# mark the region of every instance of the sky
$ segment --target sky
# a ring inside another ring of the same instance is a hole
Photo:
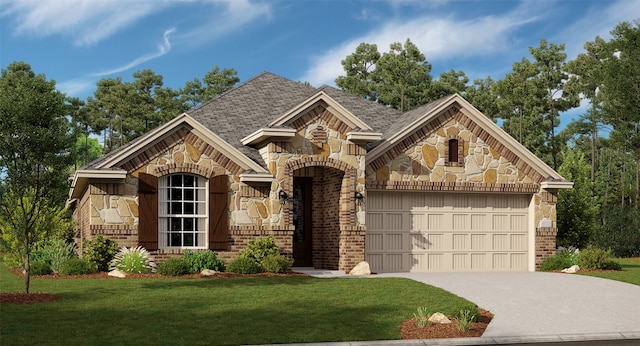
[[[340,62],[362,42],[375,43],[381,53],[388,51],[392,42],[405,42],[408,37],[425,55],[435,79],[442,72],[452,69],[465,72],[471,80],[490,76],[496,81],[511,71],[512,64],[525,58],[532,60],[528,47],[538,47],[542,38],[551,43],[563,44],[569,60],[583,52],[583,45],[599,36],[608,40],[612,30],[619,22],[640,19],[640,0],[331,0],[72,0],[0,0],[0,64],[3,70],[13,61],[25,61],[36,72],[56,81],[57,88],[68,95],[84,99],[94,94],[96,82],[103,78],[121,77],[128,82],[136,71],[150,69],[164,77],[164,86],[179,89],[188,81],[201,78],[216,66],[236,69],[242,82],[266,70],[295,81],[307,81],[317,87],[324,84],[335,85],[335,78],[344,73]],[[564,122],[579,115],[577,110],[565,116]]]

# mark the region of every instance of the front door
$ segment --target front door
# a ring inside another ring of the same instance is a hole
[[[303,267],[309,267],[313,266],[312,241],[312,178],[298,177],[294,179],[292,206],[293,221],[295,228],[293,239],[293,248],[294,266]]]

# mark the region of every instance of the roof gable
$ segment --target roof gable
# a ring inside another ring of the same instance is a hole
[[[367,164],[374,169],[387,159],[389,155],[393,156],[403,146],[411,145],[417,132],[428,132],[436,130],[443,124],[443,119],[458,116],[460,121],[472,132],[510,161],[517,163],[530,173],[539,177],[538,181],[551,180],[564,180],[559,174],[498,126],[458,94],[453,94],[403,114],[383,135],[383,140],[367,154]]]

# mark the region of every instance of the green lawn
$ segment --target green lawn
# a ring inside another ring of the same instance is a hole
[[[640,258],[628,258],[624,259],[616,259],[621,263],[622,271],[615,272],[591,273],[584,273],[584,275],[594,276],[599,277],[625,282],[637,285],[640,285]]]
[[[320,279],[308,277],[244,277],[246,278],[159,279],[32,279],[32,292],[48,292],[62,295],[62,299],[54,302],[28,305],[1,305],[0,310],[0,338],[5,345],[38,344],[88,344],[93,345],[142,344],[250,344],[399,339],[399,323],[411,317],[418,306],[427,306],[432,312],[439,311],[452,315],[464,307],[472,309],[475,305],[446,291],[406,279],[390,278],[350,279]],[[0,292],[22,291],[24,279],[9,273],[4,263],[0,263]]]

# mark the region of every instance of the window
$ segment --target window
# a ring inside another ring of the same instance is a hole
[[[457,139],[450,139],[448,143],[448,162],[457,163],[458,161],[459,150],[458,148],[459,144]]]
[[[158,215],[159,219],[158,240],[160,248],[207,248],[207,216],[208,204],[207,179],[193,175],[177,174],[164,176],[159,179],[159,201],[158,205],[159,211]]]

